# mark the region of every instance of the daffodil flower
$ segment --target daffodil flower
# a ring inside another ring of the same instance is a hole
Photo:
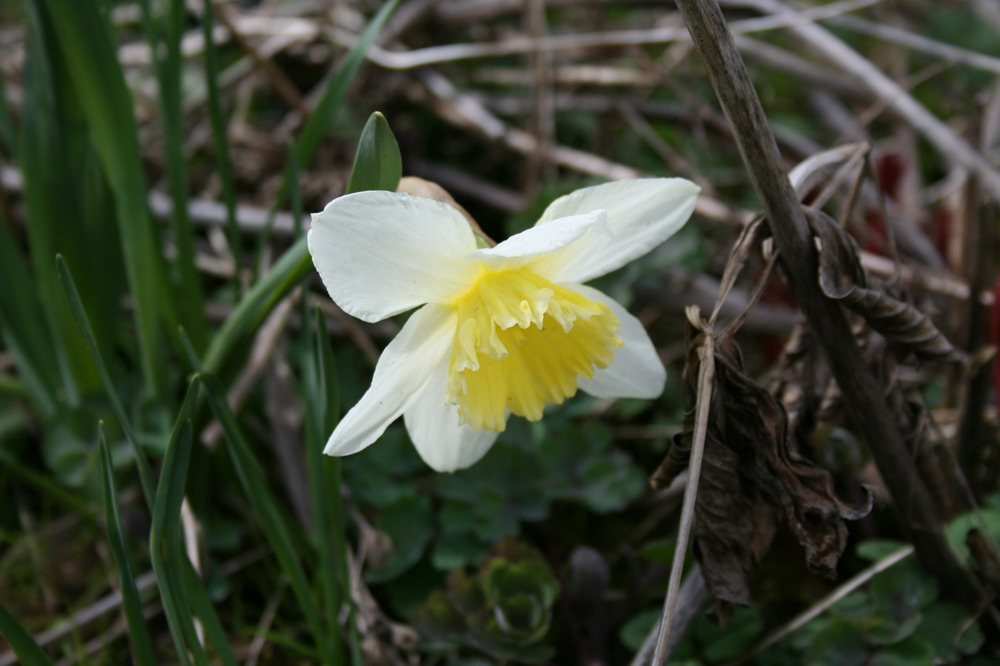
[[[545,404],[560,404],[581,389],[596,397],[654,398],[662,391],[666,372],[642,324],[609,296],[582,283],[619,268],[653,249],[683,226],[692,213],[699,188],[684,179],[641,179],[608,183],[578,190],[551,203],[535,226],[492,247],[479,247],[468,222],[455,207],[435,200],[386,191],[366,191],[338,197],[313,218],[307,241],[316,267],[333,300],[347,313],[372,323],[418,307],[379,358],[370,388],[335,428],[323,452],[338,456],[356,453],[376,441],[390,424],[402,415],[411,440],[426,463],[437,471],[452,471],[472,465],[488,452],[511,413],[532,420],[541,419]]]

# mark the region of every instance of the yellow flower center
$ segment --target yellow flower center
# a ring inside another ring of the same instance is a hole
[[[448,402],[458,405],[461,422],[476,428],[499,432],[505,428],[507,410],[533,421],[541,419],[545,404],[559,404],[576,393],[580,376],[592,378],[596,368],[607,368],[614,358],[614,349],[623,345],[617,333],[620,322],[607,306],[546,280],[524,268],[504,271],[483,270],[470,289],[454,302],[458,320],[449,368]]]

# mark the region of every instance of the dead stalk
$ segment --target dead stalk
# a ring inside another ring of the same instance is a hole
[[[714,374],[714,339],[711,329],[702,322],[698,307],[689,307],[686,315],[693,326],[704,333],[704,340],[698,351],[699,361],[696,412],[690,459],[688,467],[688,481],[685,490],[679,529],[656,647],[652,664],[658,665],[664,662],[676,611],[686,552],[694,522],[698,488],[708,424]]]

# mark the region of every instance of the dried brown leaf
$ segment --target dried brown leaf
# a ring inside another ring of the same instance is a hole
[[[815,572],[832,577],[846,543],[847,531],[843,521],[857,519],[869,513],[871,501],[855,507],[836,498],[830,473],[801,456],[789,435],[787,414],[781,404],[766,390],[746,374],[738,346],[727,331],[715,343],[715,379],[695,524],[697,550],[706,582],[714,597],[721,602],[747,604],[750,580],[758,558],[766,551],[777,520],[785,522],[805,549],[807,565]],[[683,466],[693,427],[689,417],[658,473],[657,482],[666,484]],[[701,335],[691,337],[685,376],[689,398],[693,402]]]
[[[853,312],[864,318],[871,327],[896,345],[912,352],[922,359],[955,362],[961,362],[965,356],[953,346],[927,315],[906,300],[906,295],[900,286],[881,284],[866,274],[860,263],[858,246],[830,217],[819,211],[807,209],[807,215],[819,248],[819,284],[826,297],[840,301]]]

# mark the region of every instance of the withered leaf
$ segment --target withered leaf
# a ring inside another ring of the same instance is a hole
[[[862,317],[876,331],[892,342],[915,353],[920,359],[959,362],[965,358],[932,322],[928,316],[906,300],[906,295],[900,286],[882,284],[867,275],[860,263],[856,242],[828,216],[821,211],[805,209],[814,235],[819,241],[819,285],[826,296],[841,302],[849,309]]]
[[[806,550],[806,562],[813,571],[831,577],[846,545],[847,532],[844,520],[855,520],[870,512],[871,499],[856,507],[837,499],[829,473],[799,454],[788,430],[788,418],[781,404],[766,390],[746,374],[738,345],[727,331],[715,341],[715,373],[694,526],[697,552],[709,590],[718,601],[748,604],[750,579],[758,558],[766,551],[777,520],[783,520]],[[666,484],[682,468],[694,429],[692,409],[681,433],[654,479],[655,484]],[[689,405],[696,402],[699,350],[704,341],[703,334],[691,327],[685,376]]]

